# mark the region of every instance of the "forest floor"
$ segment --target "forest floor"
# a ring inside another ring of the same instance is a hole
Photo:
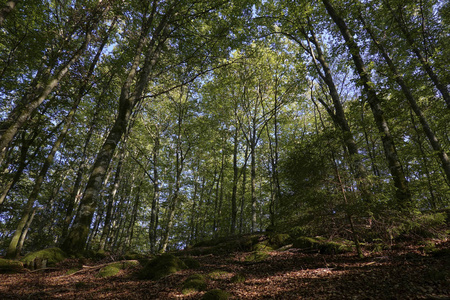
[[[205,292],[193,292],[187,295],[182,294],[182,284],[187,277],[193,274],[201,274],[207,277],[207,290],[220,289],[231,293],[231,299],[450,299],[450,258],[448,254],[441,256],[426,255],[418,246],[405,246],[400,250],[388,250],[381,252],[367,252],[362,260],[353,253],[334,255],[326,255],[315,253],[303,253],[294,248],[283,251],[271,251],[266,259],[259,262],[248,263],[243,260],[248,253],[240,252],[227,255],[204,255],[193,257],[201,263],[200,268],[183,270],[156,281],[139,279],[135,274],[139,266],[122,270],[115,276],[107,278],[98,278],[98,269],[109,261],[83,261],[84,267],[76,273],[68,275],[68,271],[80,265],[79,259],[68,259],[60,263],[54,268],[41,271],[29,271],[17,274],[0,274],[0,299],[201,299]],[[239,272],[245,276],[245,282],[232,283],[231,278]],[[440,249],[450,248],[449,241],[440,244]]]

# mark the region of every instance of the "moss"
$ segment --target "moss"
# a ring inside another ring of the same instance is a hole
[[[53,266],[57,263],[63,261],[67,257],[65,252],[64,252],[59,248],[49,248],[27,254],[26,256],[21,259],[21,260],[28,268],[33,269],[38,269],[42,267],[49,266]]]
[[[208,276],[210,279],[217,280],[226,278],[229,274],[229,272],[222,270],[214,270],[208,274]]]
[[[300,237],[295,239],[293,243],[293,248],[300,248],[304,250],[313,250],[321,253],[322,254],[334,254],[350,252],[353,250],[352,246],[352,242],[343,239],[339,240],[332,241],[328,241],[323,237],[313,237],[315,238],[307,237]]]
[[[141,254],[133,252],[127,252],[124,256],[125,259],[128,260],[140,260],[145,258],[145,256]]]
[[[200,291],[204,291],[206,289],[207,283],[206,285],[206,280],[204,276],[199,274],[195,274],[190,276],[184,281],[183,286],[182,293],[186,295],[192,292]]]
[[[204,294],[202,298],[200,299],[207,300],[226,300],[231,298],[231,296],[228,292],[218,289],[213,289],[215,290],[211,290]]]
[[[142,270],[140,271],[139,276],[142,279],[158,280],[166,276],[187,268],[186,264],[177,257],[173,255],[169,254],[163,254],[151,260],[146,264],[144,266]]]
[[[80,270],[81,269],[76,268],[73,268],[69,269],[66,273],[66,275],[70,275],[75,273],[76,272]]]
[[[291,238],[289,234],[277,233],[271,233],[269,236],[269,244],[270,244],[272,248],[277,249],[281,247],[291,243]]]
[[[122,264],[120,262],[116,263],[110,264],[100,269],[99,274],[98,272],[97,277],[105,278],[117,275],[122,268]]]
[[[246,278],[244,274],[242,273],[238,273],[232,277],[231,280],[232,283],[241,283],[245,282]]]
[[[23,264],[19,261],[7,259],[4,259],[0,258],[0,274],[11,273],[15,273],[22,272],[23,270]]]
[[[245,258],[245,261],[248,262],[259,262],[264,260],[268,258],[269,257],[269,253],[266,251],[255,251],[253,252]]]
[[[353,250],[351,245],[341,241],[337,242],[338,241],[331,241],[329,242],[324,242],[320,244],[319,249],[320,253],[323,254],[337,254],[350,252]]]
[[[141,264],[140,263],[138,260],[126,260],[121,263],[121,268],[123,269],[132,268]]]
[[[184,258],[182,258],[183,263],[184,262],[188,269],[196,269],[200,267],[200,262],[195,259],[188,257]]]
[[[260,242],[254,245],[252,248],[253,251],[272,251],[274,250],[270,244],[269,246],[269,241],[262,241],[264,242]]]

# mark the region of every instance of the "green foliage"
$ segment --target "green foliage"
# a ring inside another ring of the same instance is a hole
[[[22,272],[23,270],[23,265],[21,262],[14,260],[0,258],[0,272],[1,274],[10,273],[15,273]]]
[[[138,274],[141,279],[158,280],[169,275],[177,272],[183,269],[186,269],[187,267],[185,263],[177,257],[171,254],[163,254],[158,256],[146,263],[142,269]]]
[[[21,259],[25,266],[32,269],[39,268],[42,264],[46,264],[46,266],[53,266],[57,263],[62,261],[68,257],[65,252],[58,248],[49,248],[27,254],[26,256]]]
[[[393,237],[399,240],[421,240],[425,238],[440,238],[442,234],[442,228],[445,227],[447,220],[447,215],[444,213],[426,213],[422,214],[420,213],[409,216],[407,219],[401,219],[397,226],[394,226],[391,230]]]
[[[202,298],[200,299],[207,300],[226,300],[231,298],[231,294],[228,293],[228,292],[218,289],[213,289],[215,290],[211,290],[204,294]]]
[[[193,274],[186,279],[183,284],[182,293],[186,295],[192,292],[200,291],[204,291],[207,287],[206,280],[204,276],[199,274]]]

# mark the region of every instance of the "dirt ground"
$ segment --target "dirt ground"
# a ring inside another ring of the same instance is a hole
[[[314,253],[303,253],[294,248],[284,251],[272,251],[266,260],[250,263],[244,261],[245,253],[236,253],[228,255],[206,255],[194,257],[202,264],[198,269],[183,270],[156,281],[138,279],[136,274],[138,267],[122,270],[118,275],[107,278],[97,278],[99,267],[106,262],[93,262],[68,259],[51,269],[15,274],[0,274],[0,299],[201,299],[205,291],[182,295],[182,283],[188,276],[196,273],[206,275],[207,281],[207,290],[220,289],[232,294],[231,299],[450,299],[450,256],[446,255],[427,255],[418,247],[410,246],[400,250],[371,253],[365,253],[366,257],[362,259],[357,258],[355,254],[325,255]],[[230,279],[237,273],[244,274],[245,282],[233,283]],[[74,274],[68,275],[68,271],[76,267],[80,267],[82,262],[85,266]],[[449,241],[439,246],[444,249],[450,246]]]

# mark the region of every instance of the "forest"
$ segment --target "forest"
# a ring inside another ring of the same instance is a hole
[[[1,0],[0,9],[0,254],[3,260],[12,262],[41,249],[57,249],[72,259],[138,256],[173,258],[170,253],[220,245],[239,241],[239,247],[231,247],[229,252],[251,250],[258,261],[268,258],[265,247],[286,246],[333,255],[349,250],[358,260],[406,243],[424,254],[437,253],[448,260],[450,209],[450,2],[443,0],[231,0],[26,0]],[[439,275],[441,282],[450,280],[449,272]],[[234,292],[236,299],[248,299]]]

